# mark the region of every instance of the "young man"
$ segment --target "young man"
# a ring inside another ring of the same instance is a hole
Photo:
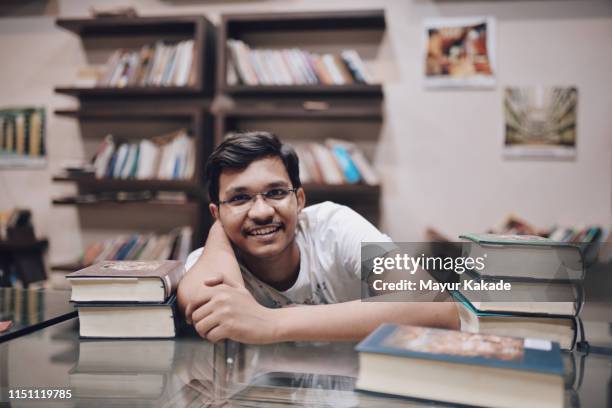
[[[391,242],[390,238],[380,232],[366,220],[347,207],[328,202],[304,208],[306,198],[299,179],[298,158],[292,149],[267,132],[250,132],[230,136],[209,157],[206,171],[209,182],[210,210],[216,221],[210,231],[205,246],[191,254],[186,265],[188,271],[179,285],[178,298],[180,308],[201,336],[213,342],[226,338],[245,343],[265,343],[306,340],[360,340],[383,322],[389,322],[452,328],[458,328],[459,320],[454,303],[429,303],[361,302],[361,242]]]

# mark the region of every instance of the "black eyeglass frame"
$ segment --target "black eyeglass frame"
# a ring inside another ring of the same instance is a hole
[[[261,195],[264,199],[264,200],[269,199],[273,201],[275,200],[271,198],[266,196],[266,195],[272,191],[282,189],[282,190],[286,190],[289,194],[281,198],[285,198],[291,193],[295,193],[300,189],[298,188],[289,188],[277,187],[269,190],[265,192],[261,192],[252,194],[244,193],[240,193],[242,194],[250,196],[250,199],[245,202],[250,202],[254,200],[257,196]],[[229,204],[233,199],[232,197],[231,199],[225,200],[220,200],[215,203],[219,206],[223,204]]]

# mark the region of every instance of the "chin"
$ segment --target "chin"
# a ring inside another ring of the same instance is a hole
[[[263,245],[247,245],[245,249],[247,253],[254,257],[259,258],[269,258],[277,256],[283,252],[284,247],[278,243]]]

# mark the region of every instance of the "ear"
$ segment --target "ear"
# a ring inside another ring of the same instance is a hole
[[[304,208],[306,201],[306,195],[304,190],[301,186],[296,192],[296,195],[298,207],[298,213]]]
[[[209,210],[212,216],[217,220],[219,219],[219,209],[217,205],[213,203],[210,203],[209,206]]]

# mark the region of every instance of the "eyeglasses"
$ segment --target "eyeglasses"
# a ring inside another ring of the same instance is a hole
[[[224,204],[237,210],[245,210],[250,209],[255,201],[257,196],[261,195],[268,204],[275,206],[283,202],[292,192],[295,193],[299,188],[275,188],[265,192],[255,193],[254,194],[242,193],[236,195],[226,200],[220,201],[219,200],[218,205],[222,205]]]

